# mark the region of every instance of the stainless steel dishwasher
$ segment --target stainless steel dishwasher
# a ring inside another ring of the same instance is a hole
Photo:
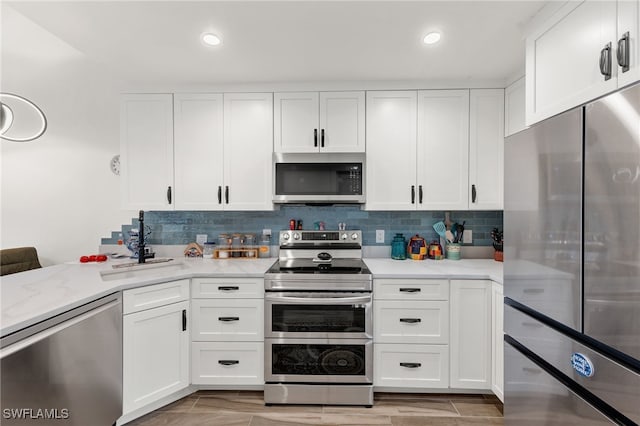
[[[0,372],[1,378],[0,397],[1,403],[0,422],[3,426],[14,425],[45,425],[54,424],[68,426],[112,426],[122,414],[122,308],[120,292],[105,297],[4,337],[0,341]]]

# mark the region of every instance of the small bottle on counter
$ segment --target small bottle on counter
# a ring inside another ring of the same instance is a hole
[[[262,234],[259,249],[259,257],[262,258],[269,258],[270,256],[270,235],[266,234]]]
[[[298,220],[297,225],[297,230],[302,230],[303,228],[303,222],[302,220]]]

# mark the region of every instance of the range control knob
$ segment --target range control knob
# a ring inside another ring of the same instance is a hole
[[[353,240],[357,240],[358,239],[358,235],[357,233],[353,233],[351,236],[352,241]]]
[[[344,232],[341,236],[342,241],[343,240],[347,240],[348,239],[348,235],[345,233]]]
[[[294,240],[299,240],[300,238],[300,234],[298,233],[294,233],[293,236]]]
[[[285,240],[289,240],[290,236],[289,234],[283,234],[282,238]]]

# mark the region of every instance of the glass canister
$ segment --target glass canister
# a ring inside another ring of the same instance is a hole
[[[243,248],[243,239],[241,234],[232,234],[232,238],[231,249],[232,257],[236,258],[237,257],[241,257],[242,253],[241,249]]]
[[[231,244],[231,240],[229,235],[227,234],[219,234],[218,239],[218,258],[228,258],[229,256],[229,249]]]
[[[243,252],[245,256],[246,257],[253,258],[257,257],[256,246],[256,239],[255,234],[245,234],[244,237],[244,247],[245,251]]]
[[[214,254],[214,251],[217,245],[213,242],[205,242],[203,246],[203,258],[212,258]]]
[[[392,241],[391,246],[391,258],[398,260],[406,260],[406,251],[407,243],[402,233],[396,233]]]
[[[270,256],[270,239],[271,241],[270,235],[264,234],[261,237],[261,239],[259,249],[259,257],[262,258],[269,258]]]

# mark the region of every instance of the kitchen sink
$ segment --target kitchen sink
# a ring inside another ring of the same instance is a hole
[[[118,264],[113,266],[114,270],[110,270],[99,272],[103,281],[109,281],[133,278],[137,278],[161,275],[170,272],[174,272],[189,269],[189,266],[183,262],[177,262],[172,259],[149,259],[145,264],[133,263]]]

